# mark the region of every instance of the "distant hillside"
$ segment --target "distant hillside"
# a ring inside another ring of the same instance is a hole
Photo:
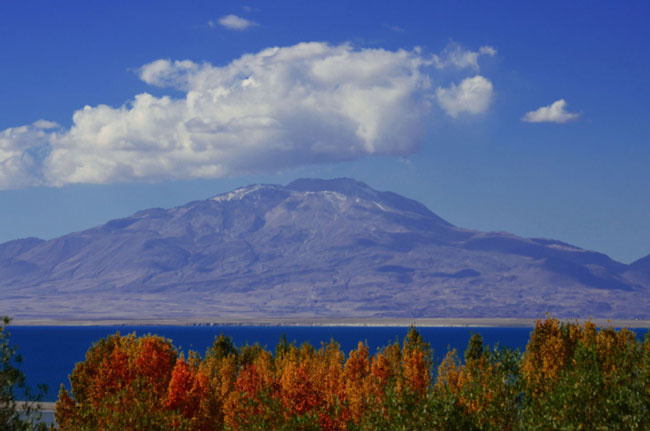
[[[549,239],[526,239],[507,233],[474,231],[453,226],[417,202],[391,192],[380,192],[352,179],[319,180],[301,179],[286,185],[253,185],[172,209],[148,209],[101,226],[46,241],[31,238],[0,244],[0,313],[17,317],[98,318],[155,318],[196,317],[218,319],[249,317],[538,317],[547,312],[562,317],[650,318],[650,256],[629,266],[612,260],[605,255]]]
[[[634,262],[630,265],[630,268],[641,272],[645,272],[650,273],[650,255],[649,255]]]

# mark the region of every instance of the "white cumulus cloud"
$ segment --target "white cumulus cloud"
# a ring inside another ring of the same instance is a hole
[[[42,130],[47,130],[56,129],[61,127],[58,123],[51,121],[40,119],[31,124],[34,128]]]
[[[493,86],[491,82],[482,76],[478,75],[471,78],[466,78],[458,85],[452,83],[450,87],[446,88],[438,87],[436,91],[436,97],[440,105],[451,117],[456,118],[460,113],[478,114],[487,110],[494,96]]]
[[[42,163],[49,153],[50,149],[50,140],[57,134],[52,130],[60,128],[57,123],[44,120],[38,120],[30,125],[10,128],[0,131],[0,189],[17,188],[48,184],[42,174]]]
[[[229,14],[221,17],[218,20],[219,25],[230,30],[241,31],[248,29],[250,27],[257,25],[255,22],[246,19],[233,14]],[[210,21],[209,23],[211,27],[214,27],[214,22]]]
[[[564,123],[578,119],[580,115],[579,113],[573,113],[566,111],[567,104],[564,99],[560,99],[550,105],[541,107],[534,111],[527,112],[522,118],[522,121],[526,122],[537,123],[543,122]]]
[[[187,85],[186,79],[190,73],[196,72],[200,66],[189,60],[172,62],[168,59],[160,59],[146,65],[139,69],[139,77],[148,84],[160,87],[176,87],[186,89]]]
[[[348,44],[333,46],[326,43],[303,43],[293,46],[267,49],[240,57],[223,66],[187,61],[157,60],[141,67],[138,72],[142,81],[163,88],[172,88],[185,92],[183,97],[155,96],[144,92],[122,107],[88,106],[74,112],[70,129],[63,129],[55,123],[39,120],[33,124],[0,131],[0,189],[38,185],[62,185],[72,183],[104,183],[220,177],[258,172],[269,172],[317,163],[353,160],[369,155],[408,155],[417,151],[435,100],[453,117],[462,112],[477,114],[487,109],[492,95],[492,83],[482,76],[464,79],[460,84],[434,90],[430,73],[437,68],[418,50],[357,49]]]
[[[455,43],[451,43],[440,55],[433,55],[433,63],[435,67],[441,69],[450,67],[454,67],[460,69],[469,68],[479,71],[479,57],[483,55],[490,56],[490,57],[495,56],[497,52],[496,49],[490,46],[486,46],[480,47],[478,51],[473,51],[462,48],[461,46]]]

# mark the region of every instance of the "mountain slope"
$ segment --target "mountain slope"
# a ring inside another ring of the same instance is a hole
[[[634,270],[650,273],[650,255],[648,255],[630,264],[630,268]]]
[[[604,256],[554,240],[521,238],[507,233],[473,231],[455,227],[419,203],[390,192],[380,192],[351,179],[319,180],[301,179],[286,185],[253,185],[172,209],[149,209],[101,226],[48,241],[29,239],[0,244],[0,311],[19,317],[134,318],[203,317],[210,318],[294,316],[359,317],[537,317],[547,312],[564,317],[650,317],[647,295],[650,284],[637,270]]]

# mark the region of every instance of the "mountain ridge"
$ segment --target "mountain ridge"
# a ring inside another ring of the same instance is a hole
[[[530,239],[503,232],[482,232],[453,226],[420,203],[391,192],[378,191],[361,182],[346,178],[330,180],[298,179],[286,185],[252,185],[169,209],[151,208],[89,229],[49,240],[31,238],[0,244],[0,298],[4,312],[20,317],[127,318],[144,314],[154,317],[257,317],[541,317],[547,312],[564,317],[648,318],[650,278],[644,258],[628,266],[599,253],[551,239]]]

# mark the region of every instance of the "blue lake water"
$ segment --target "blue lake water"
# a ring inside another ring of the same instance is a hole
[[[259,343],[274,351],[281,334],[286,335],[289,341],[308,342],[317,347],[333,338],[339,343],[346,354],[357,346],[358,341],[366,341],[371,353],[392,342],[398,337],[401,342],[407,331],[406,327],[326,327],[304,326],[112,326],[66,327],[43,326],[39,327],[9,326],[11,343],[18,346],[18,351],[24,359],[20,367],[26,374],[29,386],[35,388],[36,384],[43,383],[50,387],[44,401],[55,401],[61,383],[69,387],[68,377],[76,362],[82,361],[88,348],[99,339],[118,331],[122,334],[135,333],[139,335],[154,334],[169,338],[180,351],[187,352],[193,350],[203,354],[212,344],[214,337],[222,333],[232,337],[236,345]],[[464,327],[424,327],[417,329],[434,350],[434,363],[438,364],[449,348],[455,348],[462,354],[472,333],[481,333],[485,344],[492,345],[496,344],[524,351],[532,328],[528,327],[503,328],[497,327],[470,328]],[[637,330],[637,335],[642,336],[647,330]]]

